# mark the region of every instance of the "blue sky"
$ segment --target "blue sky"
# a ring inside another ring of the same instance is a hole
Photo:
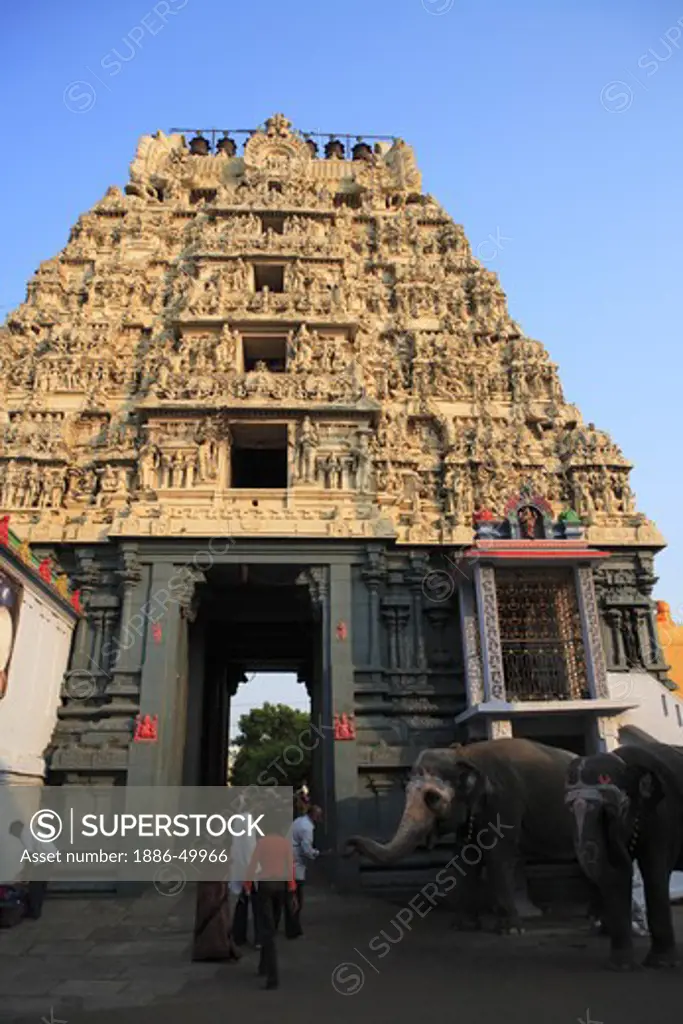
[[[252,127],[280,109],[302,130],[399,135],[415,146],[425,185],[467,231],[473,247],[501,277],[513,314],[529,335],[542,340],[560,366],[566,396],[600,427],[608,430],[636,465],[632,480],[640,509],[657,522],[671,545],[658,562],[661,580],[656,592],[683,615],[683,487],[680,467],[681,347],[678,335],[682,229],[680,96],[683,79],[683,3],[651,0],[354,0],[331,4],[266,0],[239,4],[216,0],[120,0],[114,5],[81,0],[58,4],[36,1],[3,10],[4,142],[0,316],[23,300],[27,277],[65,244],[71,224],[113,184],[124,185],[139,135],[177,126]]]

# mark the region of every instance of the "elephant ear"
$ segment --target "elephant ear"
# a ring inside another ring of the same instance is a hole
[[[626,777],[626,790],[632,802],[640,806],[645,810],[653,810],[664,797],[664,788],[661,780],[656,772],[642,765],[630,764],[627,770]]]
[[[462,801],[469,806],[475,806],[483,797],[492,793],[492,787],[486,775],[476,766],[471,762],[463,759],[457,762],[454,769],[454,776],[453,780],[456,800]]]

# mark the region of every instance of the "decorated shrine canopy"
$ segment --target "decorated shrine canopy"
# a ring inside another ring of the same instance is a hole
[[[432,196],[423,194],[413,149],[401,140],[307,139],[280,113],[241,140],[158,134],[141,140],[124,191],[114,187],[78,220],[62,253],[40,265],[23,302],[0,330],[3,444],[0,448],[0,504],[24,535],[37,542],[88,542],[128,536],[378,537],[405,543],[470,544],[477,523],[511,521],[511,505],[526,487],[533,508],[515,510],[519,529],[534,538],[551,523],[578,524],[590,544],[657,548],[664,543],[654,524],[637,511],[629,482],[630,465],[608,434],[589,423],[564,398],[556,367],[541,343],[528,337],[511,317],[497,276],[474,257],[464,233]]]

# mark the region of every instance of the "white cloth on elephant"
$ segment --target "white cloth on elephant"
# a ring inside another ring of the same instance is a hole
[[[643,879],[638,866],[634,861],[633,868],[632,897],[631,919],[632,923],[632,930],[635,935],[642,936],[647,936],[649,932]],[[592,927],[600,929],[604,924],[602,918],[592,919]]]
[[[643,880],[638,865],[634,861],[633,870],[632,909],[632,926],[633,932],[637,935],[648,935],[648,923]]]

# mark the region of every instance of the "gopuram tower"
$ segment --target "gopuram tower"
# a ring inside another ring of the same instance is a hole
[[[612,440],[565,401],[555,366],[540,342],[530,339],[510,317],[498,277],[475,259],[463,231],[422,188],[413,150],[403,142],[304,137],[279,113],[244,141],[162,134],[142,138],[123,193],[116,187],[79,219],[62,253],[38,267],[24,302],[0,328],[1,388],[0,510],[16,533],[68,574],[84,605],[50,756],[55,779],[135,783],[220,780],[222,732],[232,695],[248,669],[269,666],[296,669],[328,734],[315,753],[318,793],[337,806],[336,831],[379,828],[415,750],[468,738],[528,734],[584,749],[611,743],[610,720],[624,705],[609,699],[608,675],[637,668],[666,675],[652,616],[653,556],[664,543],[655,526],[636,510],[627,461]]]

